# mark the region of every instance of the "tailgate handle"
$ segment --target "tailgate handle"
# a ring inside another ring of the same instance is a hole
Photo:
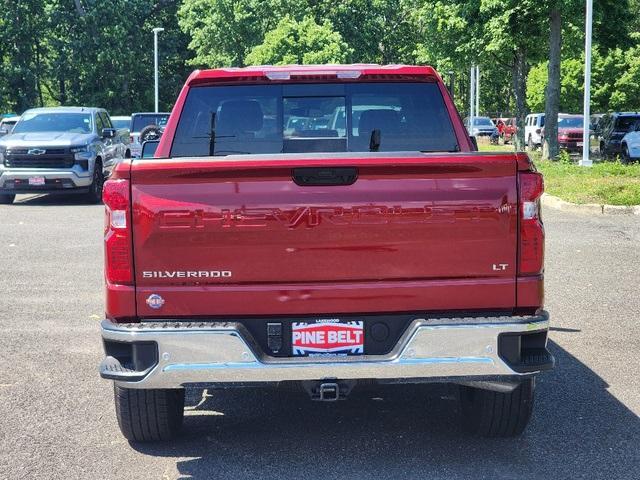
[[[358,174],[357,168],[353,167],[330,167],[326,168],[320,167],[308,167],[304,168],[293,168],[292,177],[295,183],[300,186],[314,186],[347,185],[352,185],[357,180]]]

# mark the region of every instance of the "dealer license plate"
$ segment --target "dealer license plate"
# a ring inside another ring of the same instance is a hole
[[[338,319],[320,319],[312,322],[292,322],[292,355],[297,356],[319,356],[360,355],[364,354],[364,321],[354,321],[342,322]]]
[[[45,178],[43,177],[30,177],[28,180],[28,184],[34,186],[40,186],[45,185]]]

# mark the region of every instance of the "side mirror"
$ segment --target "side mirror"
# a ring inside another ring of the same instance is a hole
[[[104,128],[101,133],[103,138],[113,138],[115,137],[117,132],[116,129],[110,128]]]
[[[141,158],[153,158],[159,144],[159,140],[149,140],[142,143],[142,149]]]
[[[474,148],[474,151],[478,151],[478,147],[477,138],[475,136],[471,136],[469,137]]]
[[[9,130],[8,129],[3,127],[4,128],[0,128],[0,136],[3,136],[9,134]]]

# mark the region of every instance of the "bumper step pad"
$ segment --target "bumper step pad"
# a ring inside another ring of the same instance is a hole
[[[151,369],[150,368],[143,371],[137,371],[123,366],[119,360],[111,356],[107,356],[103,360],[100,365],[99,369],[101,377],[107,379],[131,381],[137,381],[143,379]]]

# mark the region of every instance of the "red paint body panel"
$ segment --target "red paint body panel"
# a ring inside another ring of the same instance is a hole
[[[134,321],[136,317],[136,289],[132,286],[115,285],[107,283],[105,287],[106,299],[106,318],[115,321]]]
[[[145,316],[144,294],[168,286],[173,295],[183,291],[191,304],[210,305],[209,299],[220,294],[228,284],[230,292],[243,285],[260,285],[259,296],[239,302],[217,300],[216,314],[270,314],[299,313],[299,309],[276,301],[289,283],[305,283],[301,291],[333,282],[365,282],[360,292],[355,285],[326,311],[379,311],[385,302],[361,302],[371,298],[371,281],[395,281],[393,290],[404,282],[427,281],[424,285],[411,289],[412,303],[403,306],[386,302],[388,310],[435,310],[443,308],[431,291],[448,292],[448,309],[514,307],[517,233],[516,161],[513,155],[483,155],[471,154],[399,156],[381,154],[368,158],[356,155],[339,158],[306,159],[296,155],[270,161],[240,158],[236,160],[161,160],[133,162],[132,174],[134,253],[140,315]],[[294,167],[318,165],[327,167],[337,165],[359,166],[358,180],[351,186],[310,187],[296,185],[290,176]],[[179,272],[215,271],[231,272],[231,277],[199,278],[145,278],[145,272]],[[488,296],[468,294],[469,278],[476,287],[486,282]],[[162,313],[178,315],[167,300]],[[451,280],[465,280],[459,289]],[[494,270],[494,265],[504,264],[504,269]],[[195,314],[177,307],[184,315]],[[177,297],[173,305],[183,304]]]
[[[496,278],[479,281],[471,279],[443,280],[315,283],[301,284],[276,284],[188,286],[177,288],[173,286],[138,287],[137,296],[140,317],[167,318],[243,315],[262,315],[374,313],[388,313],[463,310],[511,310],[514,306],[514,278]],[[161,313],[147,306],[145,300],[152,293],[158,293],[166,300]]]
[[[538,276],[528,277],[518,277],[517,282],[517,307],[525,309],[535,309],[542,308],[544,303],[544,280],[542,275]]]

